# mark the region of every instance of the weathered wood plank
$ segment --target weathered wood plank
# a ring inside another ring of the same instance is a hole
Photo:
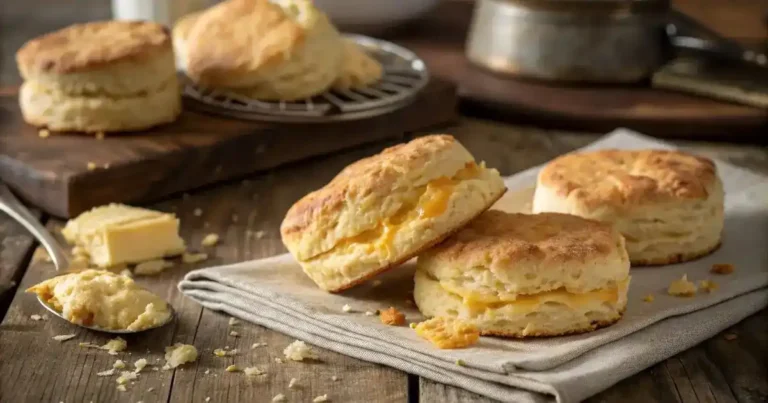
[[[36,243],[33,236],[28,233],[23,227],[8,216],[0,212],[0,318],[3,317],[10,303],[15,290],[31,257],[33,249]],[[31,211],[36,217],[41,218],[41,213],[37,210]]]

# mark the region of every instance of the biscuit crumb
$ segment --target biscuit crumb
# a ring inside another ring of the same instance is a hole
[[[338,377],[334,375],[334,376],[331,377],[331,380],[334,381],[334,382],[339,380],[339,378]]]
[[[258,343],[254,343],[251,345],[251,349],[255,349],[259,347],[262,347],[267,345],[266,343],[262,343],[256,342]]]
[[[240,368],[236,365],[232,364],[234,365],[230,365],[224,369],[228,372],[235,372],[240,371]]]
[[[166,364],[163,369],[175,368],[183,364],[196,361],[198,356],[198,351],[193,345],[177,343],[172,346],[165,348],[165,354]]]
[[[207,375],[208,374],[210,374],[210,369],[205,369],[207,370],[203,373]]]
[[[87,170],[92,171],[96,169],[96,163],[92,162],[88,161],[90,162],[87,162]]]
[[[118,352],[121,352],[127,349],[127,342],[123,339],[119,337],[114,338],[116,339],[111,339],[104,345],[99,348],[104,350],[108,350],[108,354],[113,355],[117,355]]]
[[[375,316],[376,314],[375,312],[371,311],[366,311],[365,314],[365,316]]]
[[[240,336],[238,332],[234,331],[230,331],[229,335],[233,337],[238,337]]]
[[[240,324],[240,322],[237,318],[231,317],[228,322],[229,326],[235,326]]]
[[[50,131],[46,129],[42,129],[38,131],[38,134],[40,138],[48,138],[50,135]]]
[[[275,363],[282,364],[284,363],[284,360],[280,358],[275,357],[277,358],[274,359]]]
[[[681,278],[670,283],[668,290],[668,294],[675,296],[691,297],[696,294],[697,288],[695,284],[687,279],[687,274],[684,274]]]
[[[305,359],[317,359],[317,356],[305,342],[298,340],[296,340],[285,348],[283,352],[286,358],[295,361],[302,361]]]
[[[57,335],[53,337],[54,340],[62,342],[72,339],[76,337],[76,334],[71,334],[67,335]]]
[[[285,402],[286,400],[286,399],[285,395],[281,394],[280,394],[273,396],[272,401],[274,403],[281,402]]]
[[[142,358],[134,362],[134,366],[135,368],[134,372],[137,373],[141,372],[147,365],[147,360]]]
[[[259,369],[260,368],[254,367],[247,367],[242,371],[244,372],[246,376],[256,376],[266,374],[266,372]]]
[[[115,369],[123,369],[127,366],[126,365],[123,360],[117,359],[113,365],[114,370]]]
[[[260,239],[264,237],[265,233],[265,231],[261,230],[259,230],[254,233],[256,239]]]
[[[710,270],[711,273],[719,274],[723,274],[724,275],[733,273],[735,270],[735,266],[731,264],[713,264]]]
[[[401,325],[405,323],[405,315],[393,307],[392,307],[380,312],[380,319],[382,323],[393,326],[397,326]]]
[[[211,400],[211,399],[209,396],[205,398],[205,402],[210,402]]]
[[[30,314],[30,319],[35,320],[33,321],[38,321],[42,320],[42,316],[36,314],[32,314],[31,316]]]
[[[317,403],[328,402],[329,400],[328,395],[326,394],[315,397],[312,401],[313,403]]]
[[[346,313],[347,313],[353,310],[352,309],[350,305],[346,304],[342,307],[342,311]]]
[[[96,375],[102,377],[110,376],[114,375],[115,371],[114,369],[110,369],[108,370],[102,371],[97,373]]]
[[[237,223],[239,219],[238,215],[236,214],[232,214],[232,221],[233,223]]]
[[[213,354],[217,356],[218,357],[233,356],[237,354],[238,350],[236,349],[229,350],[225,349],[221,349],[219,348],[214,350]]]
[[[120,273],[122,276],[130,278],[133,278],[133,273],[128,269],[123,269]]]
[[[121,384],[120,384],[117,386],[117,390],[122,391],[120,392],[124,392],[128,390],[126,388],[125,385]]]
[[[731,341],[737,339],[738,337],[737,335],[732,333],[728,333],[729,334],[725,334],[724,338],[728,341]]]
[[[644,302],[649,302],[647,303],[653,302],[655,298],[652,294],[647,294],[643,299]]]
[[[297,384],[298,382],[296,378],[291,378],[288,385],[288,388],[294,388]]]
[[[451,318],[438,317],[419,323],[415,328],[416,333],[421,337],[431,342],[440,349],[446,349],[463,348],[475,344],[478,340],[480,335],[479,330],[475,325]]]
[[[98,140],[103,140],[105,137],[105,133],[103,132],[98,132],[95,134],[95,138]]]
[[[157,275],[164,271],[165,269],[173,266],[172,262],[161,259],[157,259],[155,260],[151,260],[140,263],[135,267],[133,271],[135,275],[144,276],[150,276]]]
[[[699,288],[707,292],[708,293],[710,293],[718,289],[719,285],[713,281],[709,280],[701,280],[699,283]]]
[[[200,208],[195,208],[193,211],[193,215],[196,217],[200,217],[203,213],[202,209]]]
[[[188,264],[192,264],[207,260],[208,258],[208,254],[204,253],[189,253],[185,252],[182,256],[182,262]]]
[[[219,241],[219,235],[214,233],[209,233],[211,234],[206,235],[201,242],[202,247],[203,246],[208,247],[216,245]]]

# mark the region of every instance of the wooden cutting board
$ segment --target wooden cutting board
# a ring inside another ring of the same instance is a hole
[[[282,164],[389,138],[401,138],[406,132],[421,131],[455,120],[457,99],[455,86],[442,80],[432,80],[419,97],[407,107],[379,117],[356,121],[320,124],[271,124],[222,118],[185,109],[177,122],[145,132],[108,136],[100,141],[91,136],[51,134],[47,139],[39,137],[37,129],[25,123],[21,117],[15,91],[0,92],[0,178],[30,203],[55,216],[66,218],[72,217],[92,207],[112,202],[143,203],[217,182],[272,168]],[[96,165],[95,169],[88,169],[89,161]]]
[[[432,74],[458,84],[462,111],[487,117],[547,127],[604,132],[621,126],[631,128],[654,136],[696,139],[718,139],[730,141],[768,141],[768,111],[760,109],[677,92],[652,89],[648,83],[635,85],[595,86],[561,85],[497,75],[471,65],[464,55],[464,46],[474,4],[466,1],[443,1],[436,10],[404,29],[386,34],[384,38],[408,47],[425,60]],[[760,14],[749,8],[761,8],[753,3],[728,4],[728,12],[758,19]]]

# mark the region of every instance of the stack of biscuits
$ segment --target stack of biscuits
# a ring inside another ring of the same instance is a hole
[[[135,131],[174,121],[181,112],[181,98],[177,75],[177,64],[198,86],[253,99],[272,101],[291,101],[314,97],[330,89],[345,90],[369,86],[381,79],[383,72],[382,66],[355,43],[345,40],[322,12],[315,8],[310,0],[226,0],[206,10],[188,15],[177,22],[172,34],[162,25],[149,22],[106,21],[74,25],[29,41],[17,53],[17,64],[24,81],[20,94],[21,109],[25,120],[30,124],[58,131],[99,132]]]
[[[667,264],[686,261],[709,253],[718,247],[723,226],[723,189],[712,161],[677,151],[645,150],[634,151],[612,150],[564,155],[548,164],[540,173],[533,202],[533,214],[512,214],[490,209],[506,190],[498,171],[478,161],[450,135],[430,135],[394,147],[348,166],[324,187],[305,196],[290,208],[281,226],[282,241],[307,274],[322,290],[340,292],[416,257],[414,300],[423,315],[475,326],[480,334],[508,337],[554,336],[592,331],[619,321],[626,308],[631,265]]]

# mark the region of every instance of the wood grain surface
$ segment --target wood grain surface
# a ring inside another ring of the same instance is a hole
[[[413,103],[399,110],[377,117],[355,121],[321,124],[272,124],[224,118],[196,112],[187,108],[176,122],[143,132],[108,135],[101,141],[92,135],[52,133],[48,138],[38,137],[38,129],[22,121],[16,96],[0,97],[0,177],[29,202],[58,217],[72,217],[95,206],[112,202],[145,203],[170,195],[295,161],[389,138],[400,138],[405,133],[445,124],[455,119],[457,99],[454,84],[434,78]]]

